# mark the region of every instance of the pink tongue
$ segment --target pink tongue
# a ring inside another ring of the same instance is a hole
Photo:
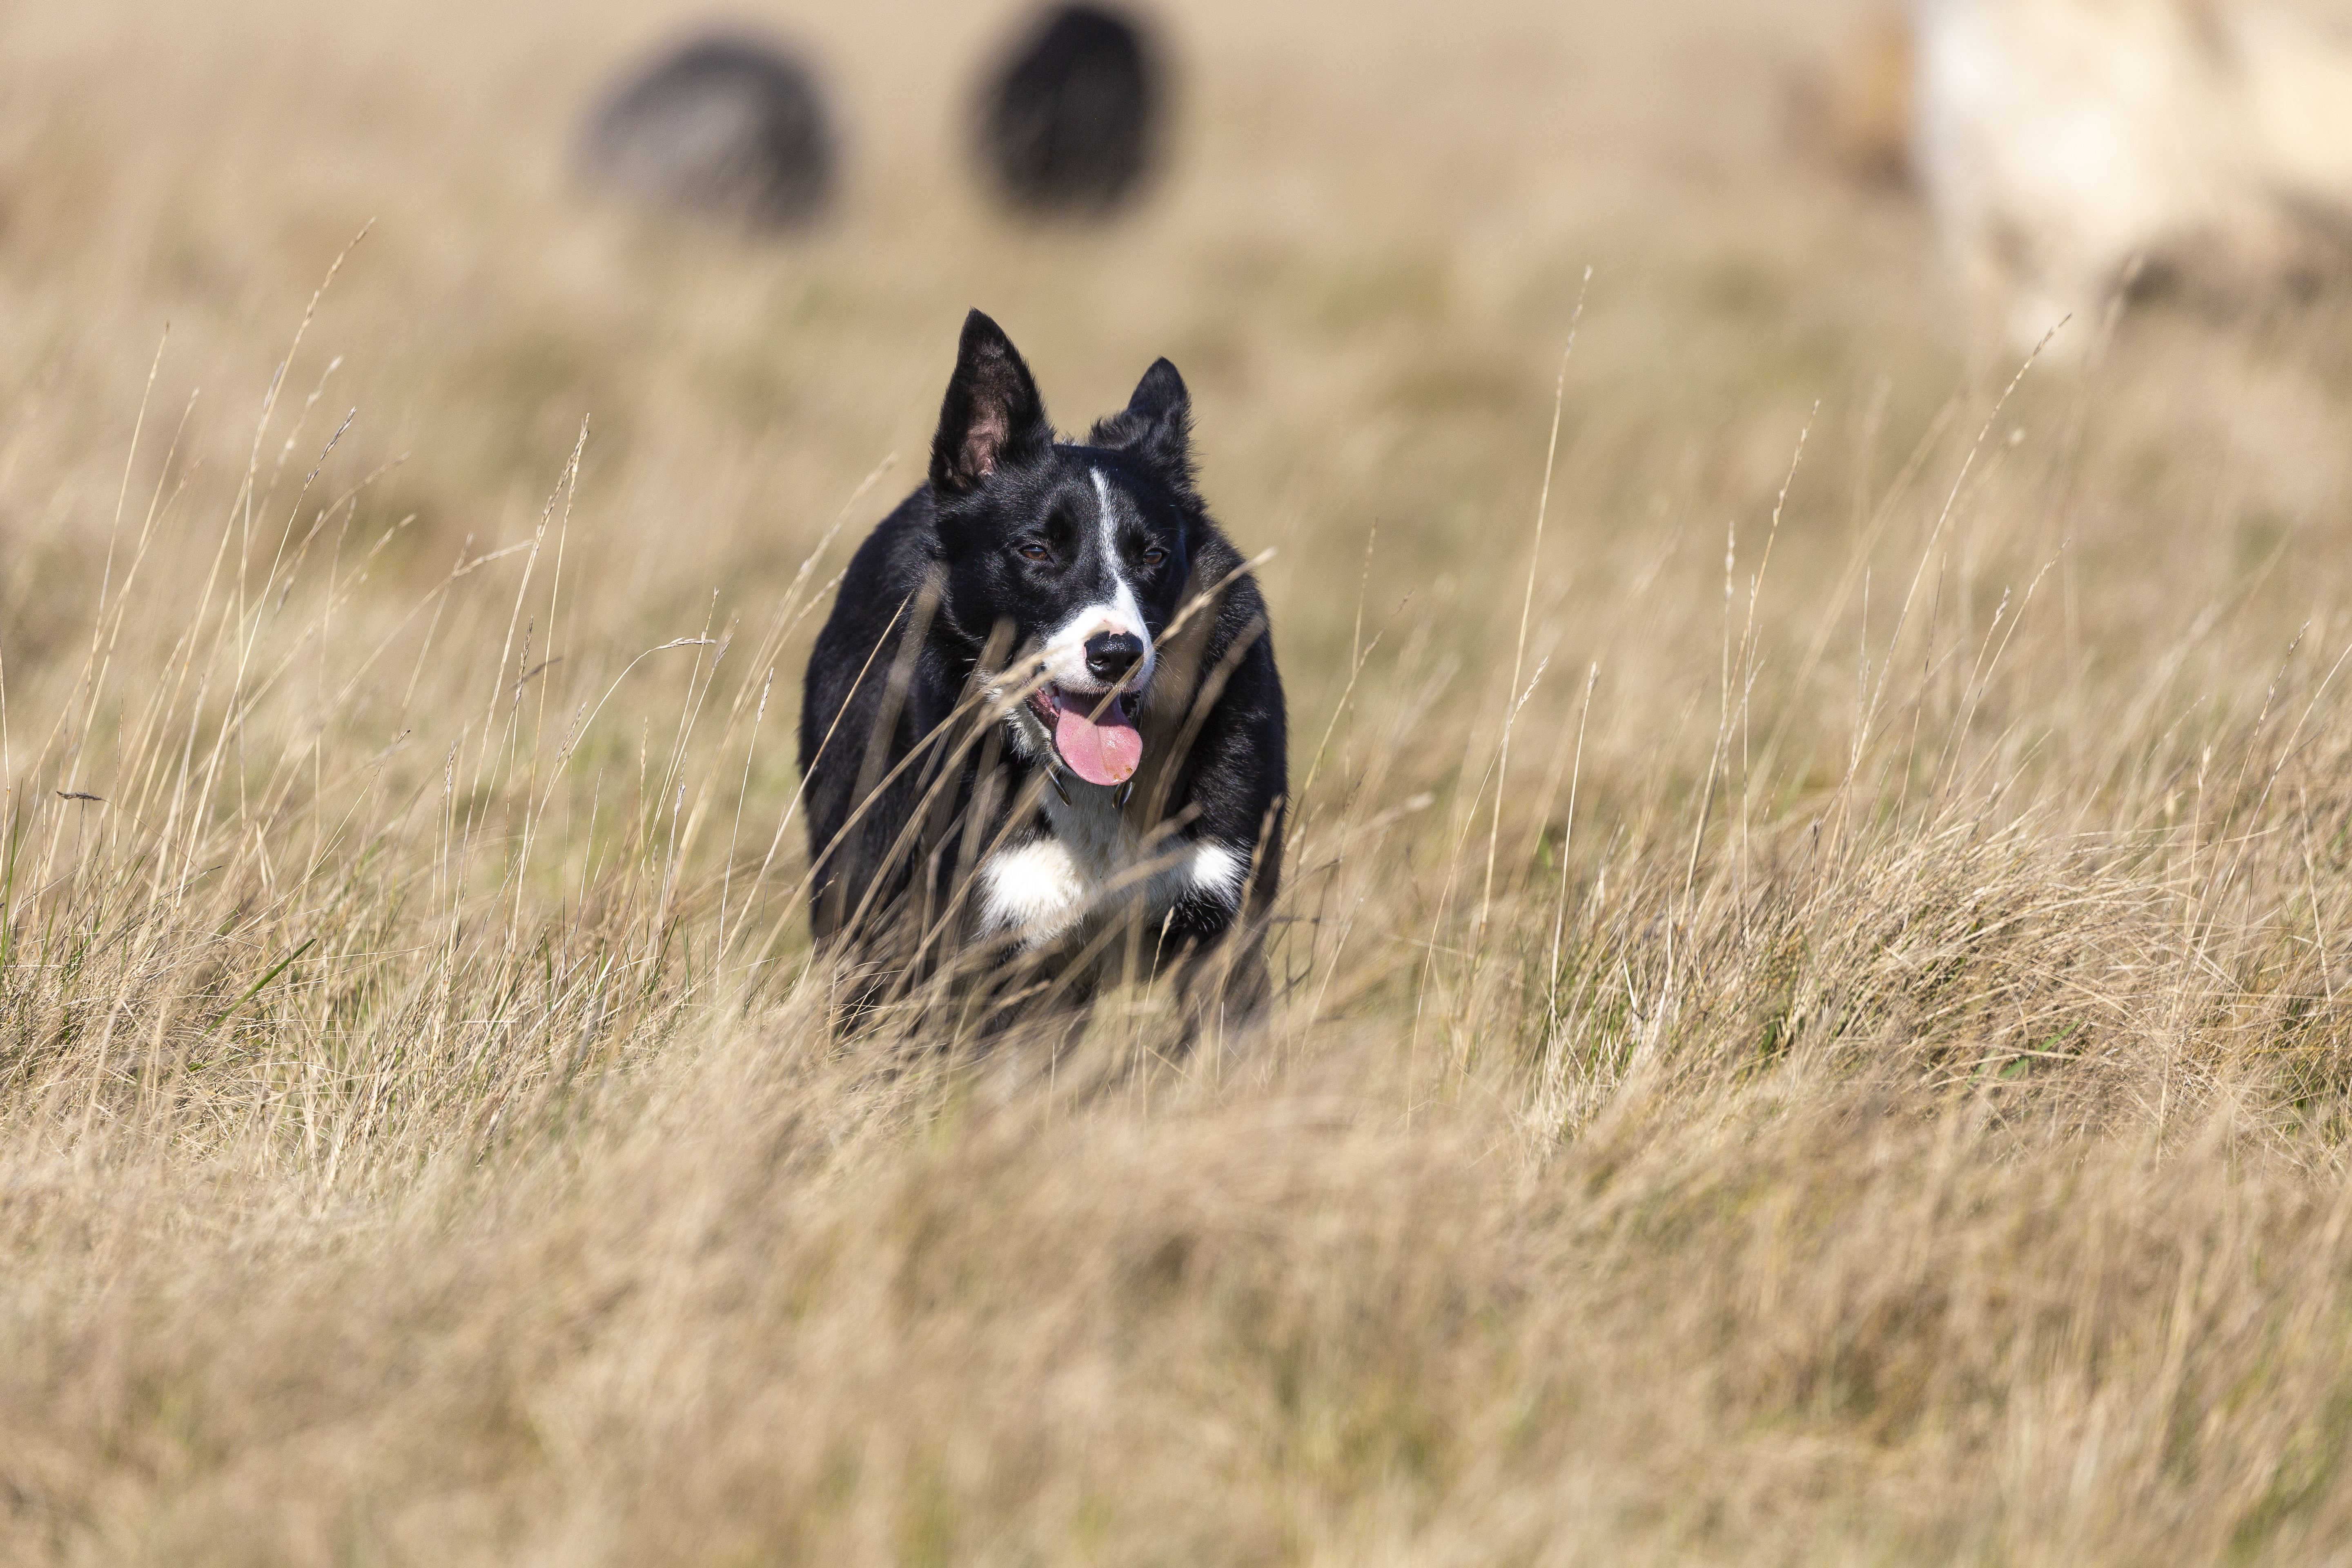
[[[1089,717],[1086,710],[1073,706],[1058,706],[1054,745],[1066,764],[1086,781],[1099,785],[1113,785],[1126,782],[1137,771],[1143,750],[1140,733],[1121,711],[1121,706],[1116,700],[1104,709],[1098,721]],[[1091,704],[1100,699],[1088,698],[1078,700]]]

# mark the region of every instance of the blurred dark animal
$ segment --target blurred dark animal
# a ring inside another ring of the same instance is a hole
[[[1135,23],[1110,10],[1082,4],[1058,6],[1047,13],[1006,57],[986,86],[980,109],[979,153],[988,175],[1008,205],[1035,216],[1103,216],[1129,200],[1139,189],[1157,157],[1166,91],[1150,42]]]
[[[1246,1017],[1268,994],[1261,942],[1278,877],[1286,771],[1286,709],[1260,589],[1194,488],[1188,389],[1165,358],[1146,371],[1125,410],[1097,422],[1083,442],[1057,440],[1027,366],[997,324],[976,310],[967,318],[931,451],[929,479],[877,527],[852,560],[806,670],[799,747],[808,797],[814,933],[864,958],[869,973],[853,1014],[942,968],[978,991],[983,1034],[1037,1015],[1081,1020],[1100,982],[1171,972],[1189,1025],[1222,1010]],[[964,943],[976,962],[945,964]]]
[[[818,84],[806,65],[766,44],[742,36],[719,34],[687,42],[618,84],[593,112],[582,137],[582,163],[591,180],[656,208],[703,214],[772,230],[805,224],[824,211],[835,184],[836,143]]]
[[[1799,73],[1793,83],[1790,107],[1797,141],[1809,154],[1853,179],[1873,185],[1899,186],[1909,181],[1914,60],[1910,22],[1898,11],[1874,12],[1843,39],[1836,52],[1825,62]]]

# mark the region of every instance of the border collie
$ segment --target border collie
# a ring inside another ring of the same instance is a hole
[[[855,555],[806,669],[799,748],[809,799],[813,928],[820,943],[845,943],[869,965],[856,1011],[941,973],[981,999],[984,1034],[1048,1006],[1084,1011],[1103,981],[1171,972],[1191,1026],[1217,1005],[1246,1016],[1265,1000],[1261,941],[1278,876],[1287,763],[1285,706],[1262,595],[1243,558],[1210,517],[1194,484],[1188,389],[1165,358],[1147,370],[1125,410],[1097,422],[1083,442],[1057,441],[1028,367],[997,323],[976,310],[966,318],[923,485],[882,521]]]

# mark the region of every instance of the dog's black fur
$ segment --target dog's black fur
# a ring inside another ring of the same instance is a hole
[[[932,450],[929,480],[879,523],[854,557],[806,671],[800,738],[813,860],[813,924],[820,941],[850,943],[871,963],[866,1002],[983,948],[962,970],[991,973],[984,1001],[1000,1026],[1024,1011],[1006,975],[1023,974],[1029,991],[1082,1006],[1120,962],[1133,973],[1172,972],[1195,1009],[1213,1000],[1245,1014],[1265,999],[1260,942],[1278,877],[1287,761],[1285,707],[1262,596],[1242,557],[1212,520],[1194,485],[1187,388],[1164,358],[1148,370],[1126,409],[1097,423],[1082,444],[1056,441],[1029,370],[998,325],[976,310],[967,318]],[[1124,786],[1087,783],[1057,740],[1087,710],[1141,739],[1141,763]]]
[[[1167,94],[1156,52],[1145,32],[1130,18],[1095,4],[1057,5],[1013,47],[983,89],[979,118],[979,153],[997,192],[1014,208],[1036,216],[1102,216],[1139,195],[1157,161]]]

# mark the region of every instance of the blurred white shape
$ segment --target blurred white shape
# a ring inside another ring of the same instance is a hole
[[[1923,0],[1918,11],[1913,153],[1950,266],[1979,304],[1995,315],[2012,347],[2031,348],[2064,317],[2074,321],[2060,341],[2076,352],[2091,341],[2105,306],[2145,268],[2207,298],[2244,298],[2308,281],[2342,266],[2352,225],[2352,41],[2303,11],[2218,0]]]

